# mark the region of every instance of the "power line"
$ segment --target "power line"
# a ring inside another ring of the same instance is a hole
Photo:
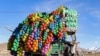
[[[5,29],[11,32],[14,32],[12,30],[6,27],[5,28]]]

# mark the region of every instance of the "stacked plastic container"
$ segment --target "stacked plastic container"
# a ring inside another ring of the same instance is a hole
[[[63,6],[59,7],[59,8],[55,10],[50,13],[43,12],[39,12],[28,15],[26,19],[22,21],[14,31],[11,36],[8,43],[8,50],[10,50],[12,54],[12,55],[23,56],[22,54],[24,50],[26,52],[30,51],[34,53],[39,52],[42,54],[47,55],[48,55],[48,54],[50,51],[51,47],[51,43],[55,41],[59,41],[63,43],[65,40],[66,42],[66,37],[67,31],[72,32],[76,32],[77,22],[77,12],[71,9],[66,9],[66,7]]]
[[[76,32],[77,28],[77,11],[71,9],[65,8],[63,8],[63,13],[65,17],[65,19],[64,19],[67,27],[67,31],[72,32]]]

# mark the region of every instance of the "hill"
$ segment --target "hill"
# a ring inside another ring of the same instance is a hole
[[[10,52],[7,50],[7,43],[4,43],[0,44],[0,56],[12,56],[8,53]]]

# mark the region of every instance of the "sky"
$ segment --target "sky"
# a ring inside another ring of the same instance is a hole
[[[62,5],[66,6],[66,7],[76,10],[78,13],[78,28],[76,33],[77,39],[77,41],[81,42],[80,43],[80,47],[86,48],[90,48],[94,46],[100,46],[99,43],[100,45],[100,29],[99,31],[100,27],[100,7],[99,5],[100,1],[98,0],[0,0],[0,43],[8,42],[8,38],[9,39],[11,34],[12,34],[11,32],[5,29],[5,27],[7,27],[12,30],[14,30],[22,20],[23,20],[30,14],[36,12],[50,12],[54,10],[58,7]]]

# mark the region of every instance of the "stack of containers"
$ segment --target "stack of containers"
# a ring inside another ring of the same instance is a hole
[[[40,12],[31,14],[24,20],[20,23],[18,27],[16,28],[12,34],[11,38],[9,39],[8,46],[8,50],[10,50],[15,52],[17,53],[13,55],[15,55],[22,56],[22,52],[25,51],[30,51],[35,53],[39,51],[41,51],[41,53],[47,55],[49,52],[51,45],[52,42],[56,40],[57,41],[62,40],[62,44],[66,39],[66,32],[68,31],[73,32],[71,31],[76,31],[77,23],[77,12],[71,9],[66,9],[66,7],[62,6],[52,12],[50,13],[41,12],[40,14]]]
[[[63,8],[63,13],[65,17],[65,22],[67,27],[67,31],[72,32],[76,32],[77,28],[77,11],[71,9],[65,8]]]

